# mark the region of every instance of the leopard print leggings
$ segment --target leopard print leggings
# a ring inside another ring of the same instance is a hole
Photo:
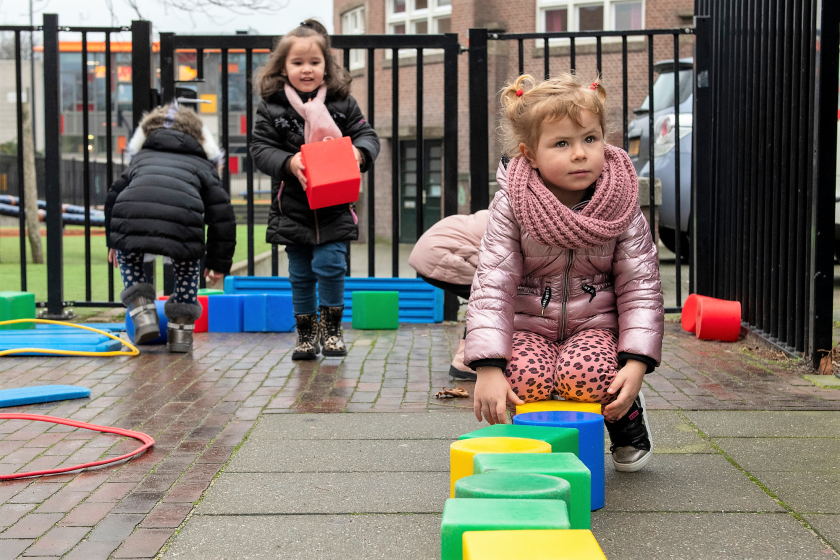
[[[617,353],[618,337],[609,329],[590,329],[579,332],[563,342],[554,342],[538,334],[528,331],[516,331],[513,336],[513,356],[507,367],[505,374],[515,394],[527,403],[549,399],[553,391],[568,400],[607,404],[616,398],[606,392],[618,370]]]

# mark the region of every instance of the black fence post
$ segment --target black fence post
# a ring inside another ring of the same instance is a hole
[[[468,32],[469,46],[469,69],[470,161],[470,208],[471,214],[489,207],[489,137],[488,70],[488,30],[483,28],[470,28]]]
[[[443,212],[445,217],[458,213],[458,116],[457,95],[445,96],[444,107],[444,126],[443,199]],[[444,50],[444,92],[458,92],[458,58],[460,47],[457,34],[446,34],[447,44]],[[459,306],[458,297],[453,294],[444,293],[444,320],[457,322]]]
[[[131,29],[132,37],[132,75],[133,97],[133,114],[132,125],[133,129],[137,127],[142,117],[143,113],[152,109],[152,91],[155,87],[152,70],[152,27],[150,21],[132,21]]]
[[[712,145],[711,140],[714,117],[712,113],[712,90],[710,82],[712,54],[712,23],[709,16],[695,16],[694,92],[693,97],[694,128],[692,142],[692,170],[690,236],[692,248],[689,252],[691,261],[690,270],[693,277],[694,294],[713,295],[714,273],[714,228],[709,225],[714,223],[712,168]]]
[[[63,289],[63,232],[60,175],[60,111],[58,14],[43,14],[43,28],[44,58],[43,63],[44,81],[45,141],[45,172],[47,247],[47,312],[41,317],[51,319],[65,319],[73,314],[64,312]]]
[[[837,120],[838,62],[838,45],[840,41],[840,5],[834,0],[817,0],[816,44],[815,93],[813,122],[814,130],[814,153],[811,186],[812,196],[810,201],[811,225],[810,239],[812,244],[810,268],[810,276],[813,282],[810,294],[807,351],[815,368],[819,367],[821,359],[831,349],[832,341],[833,294],[834,212]]]
[[[175,54],[173,46],[173,39],[174,33],[167,32],[160,34],[160,50],[159,54],[161,75],[161,104],[167,104],[175,99],[175,90],[176,86],[175,79],[175,64],[174,60]],[[222,95],[227,96],[226,90]]]

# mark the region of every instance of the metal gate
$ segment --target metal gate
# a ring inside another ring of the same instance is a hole
[[[698,262],[694,270],[696,293],[741,301],[743,323],[758,334],[790,352],[806,355],[815,366],[831,347],[832,317],[836,135],[840,4],[833,0],[696,0],[696,64],[693,210],[692,237]]]

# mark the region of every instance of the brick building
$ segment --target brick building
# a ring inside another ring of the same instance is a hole
[[[526,0],[522,2],[504,2],[500,0],[334,0],[334,27],[336,34],[458,33],[459,44],[469,47],[468,28],[483,27],[495,32],[592,31],[603,30],[675,28],[693,26],[693,0]],[[462,54],[459,60],[459,86],[457,92],[443,91],[443,55],[433,51],[424,51],[424,104],[423,111],[427,180],[424,190],[424,222],[428,226],[440,219],[443,122],[443,97],[458,94],[459,162],[459,212],[469,212],[469,155],[468,54]],[[400,174],[401,242],[412,242],[415,238],[414,230],[417,187],[415,183],[416,51],[405,50],[399,56],[400,124],[397,136],[400,141]],[[375,54],[375,113],[372,118],[382,141],[382,151],[376,163],[376,235],[391,239],[392,177],[391,82],[392,54],[379,49]],[[489,80],[491,179],[500,150],[493,136],[498,123],[498,90],[518,73],[518,46],[516,41],[489,41]],[[607,139],[612,143],[622,145],[622,68],[621,39],[604,38],[602,44],[602,79],[607,90],[612,132]],[[628,38],[628,114],[641,105],[648,91],[648,44],[645,36]],[[367,110],[367,53],[352,50],[350,60],[354,94],[365,114]],[[577,39],[575,47],[576,70],[587,76],[596,76],[596,44],[594,39]],[[524,40],[523,48],[525,72],[539,78],[544,74],[544,44],[541,40]],[[570,70],[570,47],[567,38],[549,42],[550,72],[557,73]],[[673,37],[665,35],[654,38],[654,60],[673,59]],[[680,46],[680,56],[692,56],[692,36],[685,36]],[[367,212],[364,193],[359,205],[362,213]]]

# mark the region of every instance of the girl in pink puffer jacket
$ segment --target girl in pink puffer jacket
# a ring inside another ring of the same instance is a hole
[[[575,74],[565,74],[538,84],[529,76],[522,76],[502,90],[503,132],[507,155],[513,157],[507,168],[507,183],[495,196],[482,244],[468,308],[465,362],[478,373],[475,391],[475,414],[491,423],[505,422],[506,400],[518,404],[548,399],[555,392],[567,400],[601,403],[612,443],[611,450],[616,471],[636,472],[649,462],[652,452],[641,386],[644,375],[659,365],[664,324],[664,311],[656,246],[638,204],[638,184],[634,169],[625,151],[606,144],[606,93],[600,82],[585,82]]]

